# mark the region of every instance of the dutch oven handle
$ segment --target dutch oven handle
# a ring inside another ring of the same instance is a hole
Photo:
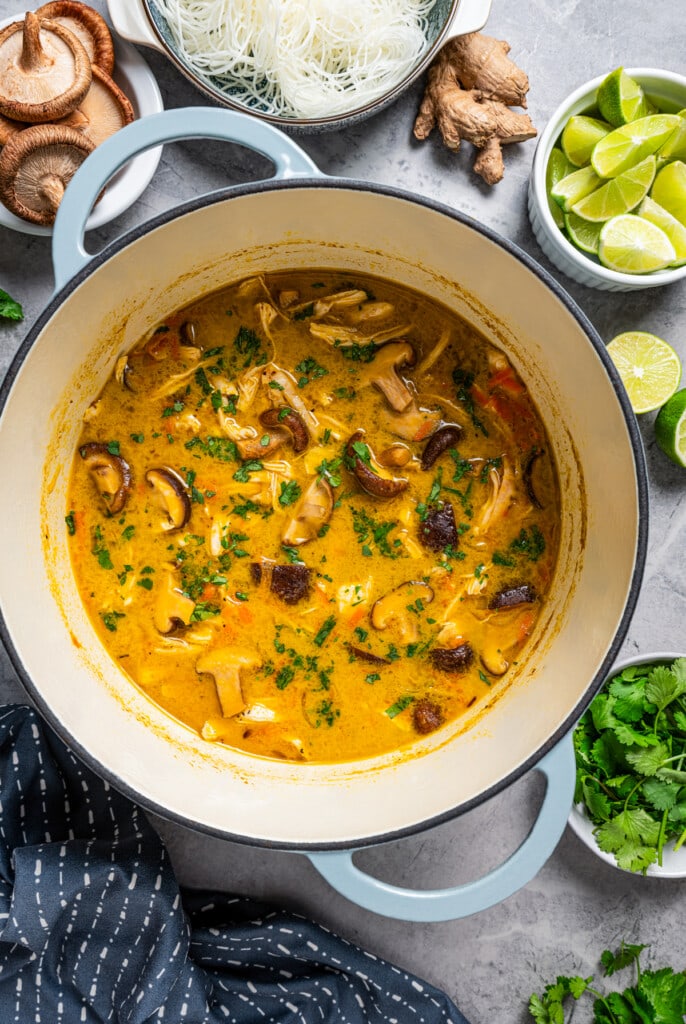
[[[575,786],[575,759],[571,732],[534,767],[546,777],[546,793],[537,819],[531,831],[520,847],[502,864],[488,874],[472,882],[450,888],[431,890],[412,890],[391,885],[362,872],[353,863],[354,850],[311,853],[307,855],[313,865],[332,887],[348,899],[366,909],[387,917],[416,922],[439,922],[467,917],[503,901],[532,880],[554,851],[562,835],[572,806]]]
[[[61,201],[55,222],[52,243],[52,253],[56,290],[60,289],[92,258],[83,245],[86,221],[103,187],[112,176],[134,156],[153,147],[170,142],[195,138],[207,138],[237,143],[262,154],[275,164],[274,178],[323,177],[322,173],[302,149],[282,132],[266,123],[237,112],[212,107],[189,107],[165,111],[142,118],[121,129],[98,146],[87,158],[74,176]]]

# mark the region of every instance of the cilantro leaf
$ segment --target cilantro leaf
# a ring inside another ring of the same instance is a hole
[[[638,963],[639,956],[643,949],[647,948],[645,944],[630,944],[622,942],[619,950],[615,953],[609,950],[604,950],[599,960],[604,968],[604,973],[607,978],[616,972],[627,967],[634,963]]]
[[[23,320],[24,315],[22,307],[19,303],[10,296],[7,292],[0,288],[0,318],[15,321],[19,321]]]

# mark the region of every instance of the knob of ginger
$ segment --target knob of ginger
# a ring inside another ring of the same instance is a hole
[[[426,139],[434,127],[438,126],[446,146],[456,152],[463,140],[472,143],[479,151],[472,169],[488,184],[494,184],[502,179],[504,172],[502,145],[534,138],[537,133],[528,115],[511,110],[512,105],[526,107],[526,96],[529,86],[527,75],[507,56],[510,49],[508,43],[477,33],[472,33],[450,40],[441,50],[429,70],[426,88],[414,126],[414,136],[420,140]]]

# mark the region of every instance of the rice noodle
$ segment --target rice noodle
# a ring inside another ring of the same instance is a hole
[[[273,115],[313,118],[339,115],[376,99],[403,80],[427,47],[428,16],[436,0],[153,0],[173,34],[179,55],[197,75],[226,90],[235,101]]]

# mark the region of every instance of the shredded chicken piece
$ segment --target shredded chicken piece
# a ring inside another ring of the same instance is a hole
[[[502,477],[494,467],[489,472],[489,481],[491,492],[488,501],[483,507],[478,520],[473,527],[473,534],[482,535],[499,522],[507,512],[515,493],[515,471],[508,459],[504,459]]]
[[[417,381],[430,370],[443,353],[451,340],[452,334],[450,328],[445,328],[438,340],[427,353],[419,364],[414,372],[414,377]]]
[[[273,406],[288,405],[301,415],[307,425],[316,430],[318,426],[318,419],[305,403],[298,393],[296,380],[292,374],[280,367],[275,362],[270,362],[261,368],[261,378]],[[270,387],[271,383],[279,387]]]
[[[354,325],[367,323],[386,319],[394,313],[395,309],[394,304],[383,301],[365,301],[361,306],[346,310],[345,315],[346,321]]]
[[[414,327],[410,324],[401,324],[368,334],[364,334],[354,327],[349,327],[342,324],[328,324],[316,322],[311,322],[309,329],[312,336],[327,343],[333,347],[349,347],[354,344],[363,345],[373,343],[382,344],[393,339],[406,336]]]

